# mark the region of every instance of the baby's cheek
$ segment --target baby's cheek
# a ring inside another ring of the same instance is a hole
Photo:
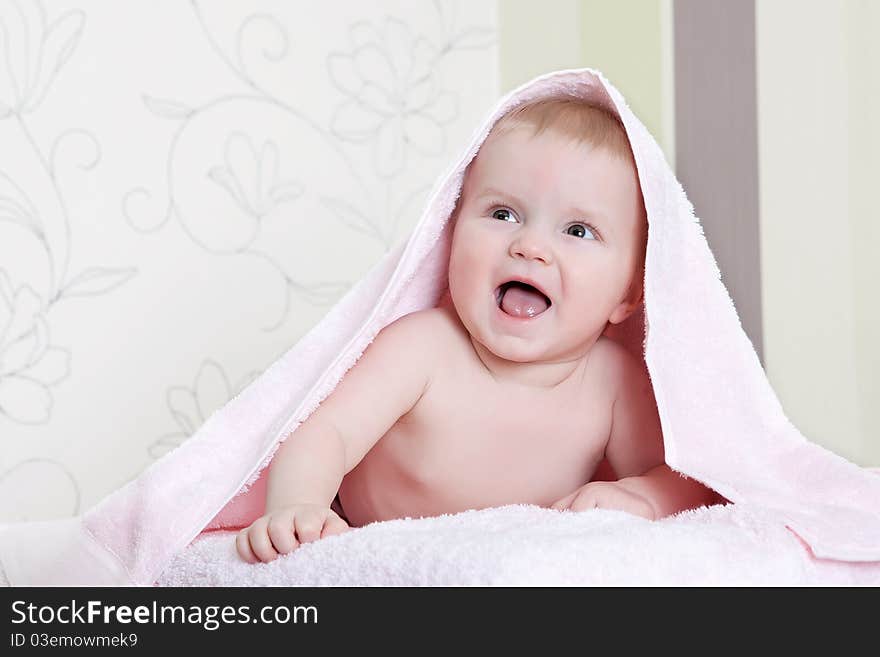
[[[463,288],[473,281],[475,274],[479,271],[481,258],[477,250],[460,240],[454,240],[451,248],[449,264],[449,279],[451,287]]]

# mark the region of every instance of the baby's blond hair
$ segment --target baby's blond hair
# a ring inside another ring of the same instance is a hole
[[[502,134],[519,126],[530,126],[533,130],[533,136],[538,136],[546,130],[550,130],[579,144],[583,143],[608,152],[627,161],[632,161],[633,157],[628,139],[623,125],[618,117],[609,111],[578,98],[568,97],[550,97],[527,103],[516,108],[501,117],[492,128],[491,135]]]

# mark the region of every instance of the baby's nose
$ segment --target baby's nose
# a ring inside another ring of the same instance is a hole
[[[535,231],[524,231],[511,243],[510,254],[514,257],[524,258],[530,260],[539,260],[547,264],[551,263],[552,258],[549,246],[547,245],[546,240],[535,234]]]

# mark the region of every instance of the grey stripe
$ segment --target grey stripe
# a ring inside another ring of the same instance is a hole
[[[763,364],[763,340],[761,306],[761,287],[755,44],[755,9],[753,0],[674,0],[675,122],[677,174],[694,206],[722,274],[722,278],[733,299],[743,326]]]

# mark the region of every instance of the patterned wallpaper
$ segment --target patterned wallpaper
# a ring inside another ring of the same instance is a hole
[[[42,519],[82,512],[193,434],[204,420],[296,342],[379,257],[406,236],[418,218],[434,180],[445,171],[499,95],[496,2],[459,0],[294,2],[261,0],[120,2],[112,0],[0,1],[0,520]]]

